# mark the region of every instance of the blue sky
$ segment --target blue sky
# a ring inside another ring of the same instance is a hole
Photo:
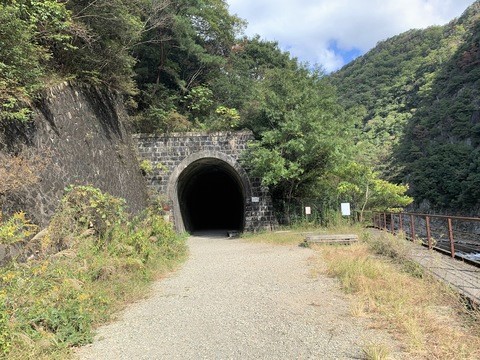
[[[251,36],[258,34],[264,39],[278,41],[282,49],[287,51],[304,62],[322,65],[327,72],[336,70],[375,46],[378,42],[413,28],[423,28],[433,25],[442,25],[461,15],[468,6],[474,3],[475,0],[308,0],[226,0],[230,7],[230,12],[246,20],[248,24],[245,34]]]

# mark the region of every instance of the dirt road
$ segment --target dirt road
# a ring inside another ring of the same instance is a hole
[[[366,322],[351,316],[348,303],[335,280],[324,276],[312,274],[312,258],[316,255],[312,250],[295,246],[276,246],[247,243],[239,239],[232,240],[218,237],[206,236],[189,238],[190,257],[182,269],[154,284],[151,296],[147,299],[131,305],[119,317],[118,321],[100,328],[94,343],[79,349],[78,356],[82,359],[306,359],[362,359],[362,347],[368,343],[389,343],[389,335],[369,329]]]

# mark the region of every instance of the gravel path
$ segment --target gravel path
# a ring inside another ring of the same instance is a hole
[[[181,270],[154,284],[151,297],[129,306],[116,322],[100,328],[93,344],[80,348],[77,353],[81,359],[304,359],[362,359],[362,346],[368,342],[384,343],[389,341],[388,335],[367,328],[366,323],[349,315],[348,305],[335,280],[321,276],[312,276],[313,251],[305,248],[246,243],[241,240],[206,236],[189,238],[190,258]]]

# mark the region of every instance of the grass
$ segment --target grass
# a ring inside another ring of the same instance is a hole
[[[244,241],[251,242],[257,242],[273,244],[282,245],[289,245],[298,244],[303,240],[303,236],[301,232],[294,231],[288,230],[281,230],[274,232],[262,232],[254,234],[243,234],[242,237]]]
[[[364,242],[347,247],[323,247],[317,249],[327,264],[327,273],[338,278],[344,291],[355,296],[355,313],[374,317],[381,328],[390,329],[401,339],[406,351],[413,357],[428,359],[478,359],[480,355],[480,327],[478,323],[480,317],[478,312],[468,310],[459,295],[445,285],[424,273],[422,269],[412,263],[407,256],[409,244],[387,234],[377,234],[373,236],[368,233],[363,235]]]
[[[409,259],[408,254],[413,244],[385,233],[377,233],[357,227],[343,226],[339,228],[317,229],[317,233],[355,233],[360,236],[361,242],[349,246],[321,245],[313,246],[320,260],[315,262],[317,269],[311,272],[319,274],[325,273],[339,279],[342,288],[351,298],[351,315],[372,318],[376,327],[386,329],[399,339],[409,358],[428,359],[480,359],[480,315],[478,311],[469,309],[458,294],[423,271],[421,267]],[[280,244],[298,244],[303,240],[302,231],[295,230],[290,233],[261,234],[247,239],[250,241],[256,241]],[[365,359],[385,359],[389,357],[390,349],[382,344],[366,344],[363,348]]]
[[[363,349],[363,353],[365,358],[365,360],[385,360],[389,358],[390,356],[390,351],[389,347],[384,344],[377,344],[371,343],[366,345],[365,345]]]
[[[125,218],[117,200],[85,188],[73,192],[69,200],[64,203],[50,225],[48,234],[42,241],[42,247],[48,248],[56,244],[65,249],[52,256],[23,263],[12,262],[7,266],[0,268],[0,358],[15,359],[63,359],[71,357],[73,348],[91,342],[95,327],[111,320],[113,315],[127,304],[148,294],[148,285],[162,274],[175,268],[186,256],[186,245],[183,237],[177,236],[169,224],[165,223],[162,216],[147,212],[134,219]],[[95,223],[95,231],[84,230]]]
[[[255,242],[282,245],[297,245],[303,242],[306,235],[310,233],[321,234],[337,234],[341,233],[352,234],[362,234],[363,228],[359,226],[353,226],[346,224],[332,228],[322,228],[311,226],[287,228],[283,228],[277,231],[271,232],[249,233],[243,234],[242,237],[246,242]]]

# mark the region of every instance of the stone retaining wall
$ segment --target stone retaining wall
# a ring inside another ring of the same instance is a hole
[[[47,154],[47,166],[38,173],[39,182],[16,193],[6,193],[0,202],[3,206],[3,211],[7,216],[16,211],[25,211],[28,217],[42,227],[46,226],[57,208],[67,186],[72,185],[92,185],[114,196],[124,198],[131,212],[137,213],[147,206],[147,187],[141,173],[134,144],[124,125],[127,115],[122,104],[122,100],[109,93],[92,87],[63,84],[48,89],[34,107],[34,119],[28,126],[12,123],[0,124],[0,152],[8,153],[25,146],[33,154]]]

